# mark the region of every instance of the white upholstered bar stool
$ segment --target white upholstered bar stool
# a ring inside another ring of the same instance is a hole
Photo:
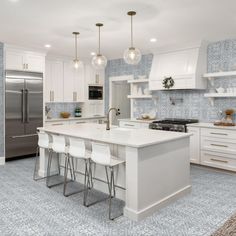
[[[46,133],[42,132],[38,132],[38,145],[36,153],[35,162],[35,164],[33,178],[35,181],[43,179],[44,179],[48,176],[42,177],[37,177],[40,175],[38,174],[40,163],[40,156],[39,158],[40,152],[40,148],[48,151],[49,154],[49,156],[52,151],[52,143],[50,142],[49,135]]]
[[[68,152],[69,156],[68,157],[74,167],[74,159],[77,163],[78,160],[83,160],[84,162],[84,169],[85,167],[84,174],[84,188],[81,190],[75,191],[69,195],[81,192],[84,192],[84,205],[85,203],[85,192],[87,185],[87,180],[90,188],[92,185],[92,176],[90,163],[91,151],[86,150],[85,141],[81,139],[77,138],[74,138],[70,137],[69,140]],[[68,166],[67,164],[65,171],[66,171],[65,178],[64,189],[64,193],[66,193],[67,182],[67,178]],[[76,177],[74,173],[74,178],[76,181]]]
[[[49,188],[65,183],[65,181],[62,181],[58,183],[49,185],[49,182],[51,178],[50,174],[51,170],[52,159],[53,157],[53,153],[56,153],[58,157],[58,161],[60,164],[59,155],[62,154],[65,156],[65,161],[64,178],[65,180],[65,177],[68,173],[69,172],[65,170],[67,169],[68,171],[68,164],[70,167],[71,181],[74,181],[75,177],[74,172],[74,168],[73,163],[70,163],[70,161],[68,157],[68,148],[66,144],[66,140],[64,136],[51,134],[52,140],[51,150],[52,149],[48,158],[47,175],[47,179],[46,183]],[[63,190],[63,193],[66,197],[66,194]]]
[[[113,196],[114,198],[116,193],[115,190],[114,171],[114,167],[126,162],[123,160],[121,160],[116,157],[111,155],[110,147],[108,144],[92,142],[92,148],[91,161],[95,163],[104,166],[105,168],[106,175],[108,187],[109,197],[109,220],[113,220],[121,215],[112,218],[111,213],[111,203]],[[87,206],[93,205],[93,203],[88,205],[87,204],[87,194],[86,197],[85,201]],[[109,179],[108,169],[109,167],[110,173],[110,177]],[[86,190],[88,191],[88,184]]]

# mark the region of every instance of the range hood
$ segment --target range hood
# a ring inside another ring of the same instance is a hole
[[[174,81],[174,85],[168,89],[168,90],[172,89],[206,89],[207,81],[201,76],[206,73],[207,67],[207,46],[206,41],[199,46],[184,49],[173,51],[158,53],[154,54],[151,70],[149,78],[149,90],[167,90],[163,85],[163,79],[171,77]]]

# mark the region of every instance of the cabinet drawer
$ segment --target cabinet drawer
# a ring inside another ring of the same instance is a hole
[[[213,167],[229,170],[234,171],[236,171],[236,159],[235,155],[218,153],[216,152],[206,151],[202,151],[201,154],[201,164]]]
[[[119,126],[120,124],[120,127],[130,128],[133,129],[131,128],[136,129],[141,128],[140,123],[136,122],[130,122],[120,121]]]
[[[201,136],[213,137],[218,138],[222,138],[222,140],[225,139],[236,139],[236,129],[235,131],[223,129],[214,129],[206,128],[202,128],[201,131]]]
[[[204,150],[220,152],[225,153],[232,154],[236,154],[236,140],[231,139],[233,140],[219,138],[207,137],[201,137],[201,149]]]
[[[45,126],[47,127],[52,126],[59,126],[69,124],[69,121],[65,121],[59,122],[60,121],[56,122],[45,122]]]

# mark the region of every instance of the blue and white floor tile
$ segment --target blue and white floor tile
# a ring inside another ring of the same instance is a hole
[[[143,235],[158,236],[196,236],[209,235],[222,225],[236,210],[236,175],[219,172],[194,166],[191,168],[192,188],[192,193],[159,211],[152,216],[138,223],[130,220],[125,217],[121,217],[114,221],[107,220],[107,204],[102,202],[91,207],[87,208],[82,205],[82,194],[77,194],[67,198],[64,197],[61,192],[61,187],[50,189],[46,188],[44,181],[36,182],[32,180],[33,159],[26,159],[17,161],[9,162],[4,166],[0,166],[0,236],[24,236],[33,235],[62,236],[105,235],[109,236],[126,235],[145,236]]]

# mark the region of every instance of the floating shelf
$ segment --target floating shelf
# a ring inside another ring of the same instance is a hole
[[[148,83],[149,80],[147,79],[131,79],[133,80],[129,80],[126,82],[131,83]]]
[[[221,98],[225,97],[226,98],[232,97],[236,97],[236,93],[208,93],[204,94],[204,97],[210,98],[209,99],[212,106],[214,105],[214,99],[216,98],[220,98],[221,96]]]
[[[236,71],[227,71],[225,72],[219,72],[211,73],[207,73],[202,76],[205,78],[210,78],[225,77],[232,76],[236,76]]]
[[[131,99],[145,98],[152,98],[152,95],[128,95],[127,97]]]
[[[236,93],[207,93],[203,95],[205,96],[204,97],[212,98],[217,97],[236,97]]]

